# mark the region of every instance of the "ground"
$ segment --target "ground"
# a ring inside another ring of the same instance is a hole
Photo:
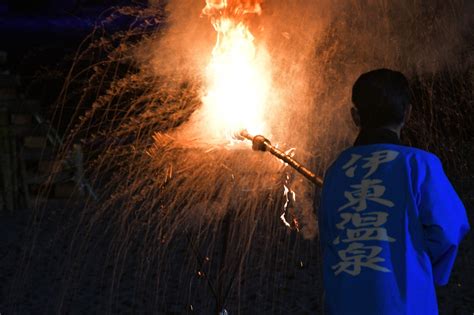
[[[140,313],[161,314],[209,314],[213,311],[214,301],[204,277],[194,274],[193,268],[183,269],[186,264],[194,265],[194,256],[190,254],[189,241],[184,237],[177,241],[173,250],[175,257],[171,262],[149,262],[151,268],[145,279],[140,279],[140,270],[144,270],[143,261],[132,258],[141,255],[132,248],[128,249],[130,258],[118,266],[107,259],[110,235],[98,225],[96,231],[89,231],[91,246],[79,262],[69,254],[74,245],[71,241],[73,234],[82,237],[75,224],[79,218],[72,205],[49,204],[39,225],[36,246],[30,254],[32,213],[37,213],[30,209],[20,210],[13,213],[3,213],[0,220],[0,238],[2,242],[0,250],[0,280],[2,284],[0,294],[0,313],[5,314],[49,314],[56,312],[67,314],[101,313],[108,312],[112,314]],[[321,310],[321,282],[317,241],[303,241],[293,234],[281,241],[280,249],[275,254],[276,259],[264,267],[272,270],[272,278],[259,277],[262,267],[248,268],[239,282],[248,292],[233,290],[228,300],[229,314],[319,314]],[[465,315],[474,314],[474,244],[471,232],[461,245],[452,276],[448,285],[437,289],[440,314]],[[471,224],[474,218],[474,189],[472,178],[466,178],[464,182],[453,180],[468,210]],[[157,288],[154,280],[158,271],[165,271],[165,278]],[[119,283],[111,282],[121,267]],[[80,270],[80,276],[75,275],[71,270]],[[259,250],[256,244],[255,251]]]

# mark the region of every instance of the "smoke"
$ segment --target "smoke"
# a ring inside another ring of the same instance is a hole
[[[272,103],[266,117],[271,133],[266,135],[284,147],[295,147],[298,158],[321,174],[342,148],[350,144],[356,133],[349,116],[351,85],[360,74],[375,68],[385,67],[400,70],[410,77],[430,75],[442,70],[462,67],[473,64],[465,50],[472,24],[473,5],[461,0],[445,1],[417,1],[413,0],[393,1],[370,0],[356,1],[302,0],[298,1],[278,0],[268,0],[261,3],[262,14],[252,21],[252,31],[259,46],[264,47],[270,55],[272,67]],[[168,22],[162,37],[145,50],[152,53],[151,59],[157,75],[176,76],[183,75],[201,79],[204,68],[209,61],[210,53],[215,42],[215,32],[207,17],[200,15],[206,1],[182,0],[171,0],[167,5]],[[303,221],[311,232],[304,235],[311,238],[317,230],[310,200],[312,187],[302,184],[299,201]],[[237,5],[250,5],[247,1]]]
[[[299,1],[277,0],[267,0],[262,3],[262,13],[252,30],[257,41],[268,49],[272,58],[275,89],[283,104],[278,112],[272,114],[269,119],[276,128],[274,136],[280,141],[290,142],[303,149],[308,142],[314,143],[314,135],[329,129],[333,140],[345,139],[355,131],[340,124],[330,129],[332,117],[342,117],[343,124],[348,124],[347,111],[350,88],[358,75],[373,68],[386,67],[401,70],[409,76],[432,74],[443,69],[468,66],[472,63],[466,50],[473,23],[473,4],[466,0],[438,1],[417,1],[413,0],[393,1],[368,0],[354,1],[303,0]],[[174,73],[189,72],[200,74],[210,58],[210,52],[215,42],[215,33],[206,17],[200,15],[206,1],[172,0],[167,4],[168,20],[165,32],[153,50],[155,69],[159,74],[170,71]],[[294,128],[294,121],[298,121],[298,128]],[[280,128],[283,121],[287,127]]]

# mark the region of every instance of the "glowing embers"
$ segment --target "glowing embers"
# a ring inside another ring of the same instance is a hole
[[[255,11],[250,9],[252,3],[260,8],[257,2],[241,2],[248,5],[237,6],[238,1],[208,1],[203,13],[211,15],[213,26],[217,33],[217,42],[213,50],[211,59],[206,69],[206,90],[203,97],[203,115],[205,122],[205,126],[213,137],[231,139],[234,133],[242,129],[246,129],[250,132],[257,134],[265,132],[265,112],[271,84],[270,65],[268,55],[262,47],[257,48],[254,41],[254,37],[241,14]],[[230,13],[227,6],[232,4],[233,6]]]

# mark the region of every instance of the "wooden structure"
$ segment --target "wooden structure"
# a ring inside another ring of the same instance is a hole
[[[26,99],[19,93],[20,79],[3,69],[0,73],[0,211],[14,211],[18,209],[31,207],[35,201],[42,201],[50,199],[70,199],[85,192],[90,194],[94,197],[91,187],[84,181],[82,159],[83,154],[80,145],[74,145],[74,149],[66,159],[57,160],[57,152],[62,144],[60,136],[41,115],[42,110],[39,102]]]

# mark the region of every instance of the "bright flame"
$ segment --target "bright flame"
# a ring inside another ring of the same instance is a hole
[[[206,0],[206,6],[203,10],[203,14],[211,16],[226,14],[227,15],[233,15],[235,16],[249,14],[258,14],[260,15],[262,11],[261,4],[264,0]]]
[[[234,133],[242,129],[246,129],[251,133],[258,134],[265,133],[264,118],[271,82],[268,59],[268,55],[262,46],[257,49],[254,38],[248,27],[246,17],[250,14],[261,14],[260,1],[254,1],[208,0],[202,14],[211,15],[211,21],[217,33],[217,42],[213,50],[211,60],[206,69],[207,89],[203,101],[203,112],[206,122],[206,126],[213,136],[231,138]]]

